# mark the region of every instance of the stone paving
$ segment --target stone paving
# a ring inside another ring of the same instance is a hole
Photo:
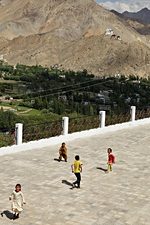
[[[100,135],[89,138],[78,139],[67,143],[69,156],[67,163],[54,161],[58,156],[58,151],[59,145],[46,148],[2,156],[0,158],[0,182],[1,186],[0,195],[0,212],[5,211],[7,214],[0,218],[0,225],[72,225],[76,224],[81,225],[150,225],[150,125],[140,126],[111,133]],[[23,211],[18,220],[11,220],[8,218],[10,213],[10,204],[8,198],[16,183],[21,183],[23,192],[26,199],[26,204]],[[75,180],[74,174],[72,174],[70,166],[73,161],[76,154],[80,154],[83,164],[83,168],[81,189],[70,189],[69,183]],[[117,161],[113,168],[113,172],[107,174],[102,170],[96,167],[106,168],[107,155],[106,150],[108,147],[112,147]],[[62,180],[68,181],[62,184]]]

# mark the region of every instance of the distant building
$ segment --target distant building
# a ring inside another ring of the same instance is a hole
[[[111,36],[114,35],[114,31],[110,28],[107,28],[105,32],[106,37],[107,36]]]
[[[3,61],[4,60],[4,56],[2,55],[0,55],[0,60]]]
[[[3,53],[1,56],[0,54],[0,61],[7,62],[6,58],[5,60]]]
[[[129,97],[125,99],[125,103],[130,103],[131,101],[131,97]]]
[[[16,65],[13,66],[14,70],[16,70]]]
[[[64,75],[59,75],[60,78],[65,79],[67,77]]]
[[[111,28],[107,28],[105,32],[105,36],[108,36],[112,39],[121,41],[121,37],[120,36],[115,34],[113,30]]]
[[[133,80],[132,83],[139,84],[142,82],[139,80]]]
[[[67,101],[67,96],[66,95],[62,95],[58,97],[58,100],[61,100],[65,102]]]

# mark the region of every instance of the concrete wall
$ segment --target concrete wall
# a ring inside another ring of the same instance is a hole
[[[19,145],[15,145],[7,147],[4,147],[0,148],[0,155],[10,154],[18,152],[30,150],[35,149],[39,149],[53,145],[55,145],[59,144],[63,142],[67,142],[75,140],[75,139],[84,138],[97,135],[104,134],[110,132],[112,132],[124,129],[132,129],[132,128],[137,126],[146,124],[150,124],[150,118],[148,118],[146,119],[138,120],[133,122],[129,122],[120,124],[112,125],[107,127],[94,129],[89,130],[85,131],[78,132],[70,134],[53,137],[46,139],[42,139],[37,141],[33,141]]]

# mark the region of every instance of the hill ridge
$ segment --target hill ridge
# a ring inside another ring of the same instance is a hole
[[[32,65],[33,64],[38,64],[50,66],[54,64],[62,64],[64,68],[77,70],[82,69],[87,69],[91,72],[99,75],[121,73],[127,74],[147,75],[149,72],[149,67],[150,43],[145,36],[142,36],[124,21],[120,20],[120,18],[102,7],[93,0],[65,0],[67,1],[45,0],[42,1],[36,0],[13,0],[11,3],[11,7],[7,5],[0,7],[0,36],[2,41],[0,41],[0,54],[5,56],[6,60],[12,64],[20,63]],[[108,28],[113,31],[114,36],[112,39],[111,35],[105,35]],[[9,0],[3,0],[3,2],[9,3]]]

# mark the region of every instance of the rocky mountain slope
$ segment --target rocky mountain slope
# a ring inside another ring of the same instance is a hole
[[[123,16],[130,19],[133,19],[141,23],[146,24],[150,24],[150,10],[148,8],[144,8],[139,11],[137,12],[130,12],[126,11],[122,13]]]
[[[100,6],[93,0],[45,0],[41,1],[37,0],[1,0],[0,9],[0,54],[4,56],[7,61],[12,64],[20,63],[32,65],[33,64],[40,64],[50,66],[54,64],[62,64],[63,68],[77,70],[86,69],[90,72],[101,75],[120,73],[128,74],[147,75],[150,71],[150,41],[146,37],[139,34],[129,25],[117,16]],[[113,35],[106,35],[106,31],[109,27],[113,31]]]
[[[114,10],[111,10],[111,12],[112,12],[116,15],[120,17],[121,19],[125,20],[128,24],[129,25],[133,28],[138,32],[143,35],[150,35],[150,10],[146,8],[145,8],[141,10],[136,13],[132,13],[125,11],[127,12],[121,13],[120,13]]]

